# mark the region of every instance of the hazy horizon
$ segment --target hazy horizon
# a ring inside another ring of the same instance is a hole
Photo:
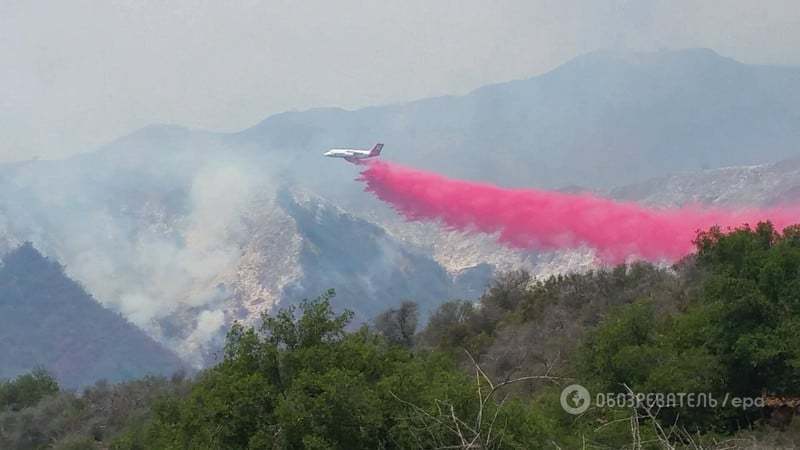
[[[88,150],[150,124],[166,123],[213,131],[239,131],[274,113],[320,107],[360,108],[441,95],[460,95],[487,84],[531,77],[545,72],[577,56],[597,50],[644,51],[707,48],[748,64],[800,65],[793,43],[800,39],[800,12],[787,1],[776,0],[756,5],[741,0],[725,8],[657,0],[638,2],[615,0],[599,2],[541,0],[533,2],[511,1],[491,6],[481,2],[385,3],[364,6],[357,2],[334,6],[323,2],[303,3],[254,1],[233,6],[202,2],[138,2],[78,3],[4,2],[0,7],[0,55],[6,63],[0,77],[0,131],[4,136],[0,150],[0,161],[59,158]]]

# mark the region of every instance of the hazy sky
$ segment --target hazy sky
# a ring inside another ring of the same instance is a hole
[[[171,123],[206,129],[231,131],[250,126],[272,113],[321,106],[359,107],[443,94],[460,94],[487,83],[523,78],[539,74],[579,54],[598,49],[647,50],[705,46],[745,62],[800,65],[800,4],[795,0],[580,0],[448,1],[424,0],[382,1],[345,1],[71,0],[0,0],[0,161],[59,157],[86,150],[150,123]]]

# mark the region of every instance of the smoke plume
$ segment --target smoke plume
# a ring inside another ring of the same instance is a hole
[[[43,253],[65,265],[67,275],[79,282],[101,303],[117,312],[175,351],[188,362],[199,367],[214,348],[214,339],[224,336],[225,324],[234,318],[230,300],[248,228],[244,217],[258,194],[275,191],[272,167],[253,157],[238,156],[211,139],[193,139],[172,145],[156,130],[146,131],[124,139],[105,151],[60,161],[40,161],[6,169],[0,180],[0,255],[28,240]]]
[[[489,184],[450,179],[437,174],[380,161],[370,161],[358,179],[366,184],[366,190],[389,204],[409,221],[438,220],[449,229],[499,234],[499,240],[506,245],[523,249],[554,250],[588,246],[594,248],[602,262],[614,264],[635,258],[657,261],[674,261],[691,252],[697,232],[714,226],[733,227],[770,220],[779,228],[794,223],[800,216],[800,207],[764,209],[727,209],[692,206],[669,209],[652,209],[633,203],[619,202],[587,194],[573,194],[531,189],[506,189]]]

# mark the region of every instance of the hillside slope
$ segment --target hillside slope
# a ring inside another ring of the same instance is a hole
[[[634,201],[657,206],[678,206],[693,203],[718,206],[774,206],[786,204],[796,204],[800,196],[800,159],[790,159],[774,163],[748,166],[738,166],[679,173],[656,178],[639,183],[623,186],[610,190],[609,195],[620,200]]]
[[[120,314],[197,366],[213,359],[227,324],[234,320],[256,321],[260,313],[332,287],[339,291],[333,306],[354,308],[360,321],[407,298],[420,302],[423,310],[451,297],[476,298],[493,271],[524,267],[540,275],[588,268],[594,263],[589,252],[544,254],[506,250],[489,237],[440,230],[436,224],[407,224],[355,183],[358,167],[319,155],[330,146],[366,146],[382,139],[385,158],[450,175],[511,186],[554,187],[577,185],[603,193],[620,184],[635,182],[644,187],[612,191],[616,197],[653,203],[688,200],[711,191],[676,178],[659,194],[663,180],[647,183],[649,177],[734,164],[762,164],[797,155],[800,145],[800,69],[745,65],[703,49],[640,54],[599,52],[579,57],[553,71],[529,79],[487,86],[462,97],[443,97],[357,110],[321,109],[275,115],[240,133],[220,134],[163,125],[147,127],[90,152],[62,161],[33,161],[0,166],[0,252],[7,252],[26,241],[66,266],[66,273],[84,286],[103,305]],[[770,186],[771,178],[792,178],[791,172],[765,175],[762,195],[748,197],[752,185],[746,183],[730,197],[757,202],[769,195],[792,199],[793,187]],[[721,174],[715,184],[726,185],[731,177]]]
[[[37,367],[42,367],[53,373],[63,386],[78,387],[91,384],[100,379],[119,381],[142,377],[147,374],[159,374],[168,375],[181,369],[183,365],[179,359],[119,315],[102,307],[76,283],[65,276],[61,266],[56,262],[46,259],[29,244],[24,244],[7,255],[0,270],[0,379],[10,378]]]
[[[352,111],[325,109],[275,115],[233,137],[233,141],[292,155],[301,170],[327,171],[328,165],[318,157],[320,149],[344,145],[368,145],[378,140],[388,143],[383,152],[392,160],[462,178],[482,180],[512,186],[560,187],[575,184],[590,187],[607,187],[639,181],[677,171],[769,162],[798,155],[800,140],[800,68],[746,65],[704,49],[645,53],[594,52],[577,58],[550,72],[524,80],[487,86],[461,97],[443,97]]]

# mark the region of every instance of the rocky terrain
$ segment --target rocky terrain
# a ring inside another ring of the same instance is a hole
[[[796,204],[800,196],[800,159],[790,159],[775,163],[747,166],[729,167],[682,173],[656,178],[643,182],[612,189],[609,193],[614,198],[645,203],[656,206],[676,206],[695,203],[722,206],[773,206],[792,203]]]
[[[545,254],[513,251],[497,244],[493,237],[443,230],[436,224],[407,223],[361,189],[356,166],[319,156],[328,146],[367,146],[382,139],[386,159],[454,176],[512,186],[589,190],[616,198],[663,206],[689,203],[770,205],[793,201],[800,192],[800,162],[762,164],[795,156],[800,148],[800,69],[745,65],[703,49],[649,54],[593,53],[541,76],[485,87],[463,97],[444,97],[352,111],[325,109],[279,114],[238,133],[220,134],[163,125],[148,127],[91,152],[61,161],[32,161],[0,166],[0,250],[5,253],[29,240],[41,252],[65,265],[66,274],[81,283],[101,304],[119,313],[197,368],[215,359],[225,329],[233,320],[255,321],[261,313],[334,288],[338,293],[333,306],[355,310],[357,321],[367,321],[380,311],[410,299],[418,302],[423,313],[448,298],[477,298],[494,271],[525,268],[539,276],[590,269],[596,263],[590,250]]]

